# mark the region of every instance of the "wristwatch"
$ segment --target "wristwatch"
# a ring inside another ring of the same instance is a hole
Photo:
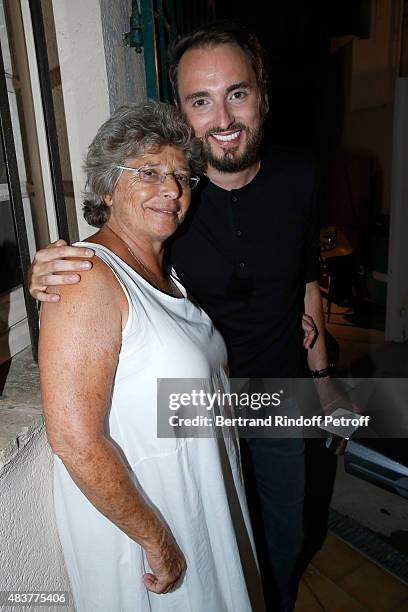
[[[332,370],[331,364],[328,364],[330,365],[326,367],[318,370],[311,370],[311,374],[312,378],[316,379],[321,378],[326,378],[331,376]]]

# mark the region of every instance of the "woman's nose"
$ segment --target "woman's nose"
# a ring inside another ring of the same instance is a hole
[[[175,199],[179,197],[181,193],[181,188],[176,179],[173,173],[168,173],[162,178],[161,185],[161,191],[163,196],[169,198]]]

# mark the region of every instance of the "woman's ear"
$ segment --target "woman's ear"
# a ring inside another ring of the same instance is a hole
[[[112,196],[109,194],[105,194],[103,197],[103,199],[106,205],[110,207],[112,206],[113,202]]]

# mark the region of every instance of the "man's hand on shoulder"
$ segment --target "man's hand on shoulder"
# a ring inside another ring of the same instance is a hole
[[[92,263],[88,260],[82,259],[94,256],[94,251],[88,248],[73,246],[68,246],[64,240],[58,240],[42,250],[37,251],[28,274],[28,288],[32,297],[42,302],[58,302],[60,299],[60,295],[52,292],[52,287],[60,285],[73,284],[78,283],[81,279],[79,272],[88,270],[92,267]],[[78,258],[83,258],[79,261],[78,262]]]

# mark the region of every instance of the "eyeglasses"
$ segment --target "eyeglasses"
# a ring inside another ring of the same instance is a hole
[[[145,166],[137,168],[134,168],[122,166],[117,166],[115,167],[121,170],[126,170],[138,175],[141,182],[148,184],[162,184],[169,175],[173,176],[176,182],[182,190],[188,189],[194,189],[197,185],[200,179],[198,176],[190,176],[189,174],[178,171],[170,172],[161,172],[157,169]]]

